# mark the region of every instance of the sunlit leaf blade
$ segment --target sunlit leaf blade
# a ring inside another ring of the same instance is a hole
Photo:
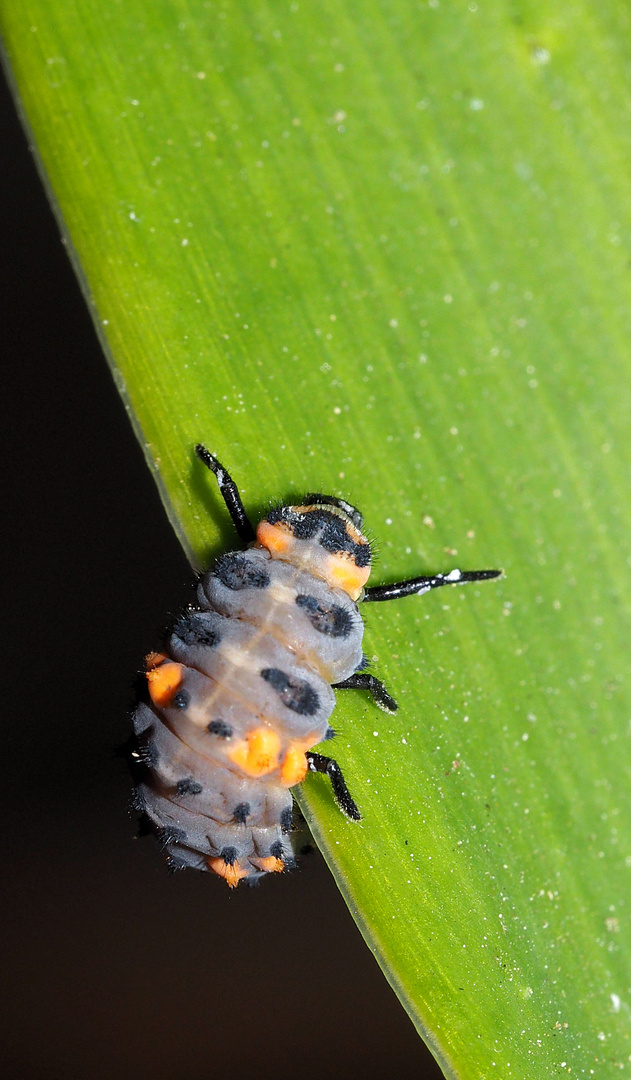
[[[401,706],[391,718],[361,695],[340,692],[335,751],[365,817],[359,826],[341,818],[324,777],[309,778],[300,800],[368,942],[447,1074],[462,1078],[618,1075],[629,1067],[631,821],[627,806],[630,774],[628,648],[630,597],[629,451],[631,304],[629,271],[631,44],[629,11],[620,3],[450,3],[377,0],[322,2],[147,0],[0,0],[1,25],[15,85],[115,373],[178,532],[195,562],[202,563],[232,535],[213,485],[191,452],[200,438],[230,466],[254,515],[270,499],[316,489],[342,494],[361,506],[381,552],[374,580],[392,580],[427,570],[504,566],[506,579],[367,608],[367,652]]]

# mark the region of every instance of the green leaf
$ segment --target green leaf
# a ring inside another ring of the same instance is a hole
[[[340,494],[361,506],[381,552],[372,580],[386,581],[438,569],[504,566],[506,579],[368,609],[365,648],[401,708],[388,718],[361,694],[339,694],[336,754],[364,816],[359,826],[340,816],[324,777],[309,777],[299,799],[366,939],[447,1075],[463,1078],[619,1075],[629,1063],[631,822],[628,808],[631,706],[627,654],[631,603],[628,423],[630,396],[630,12],[620,3],[337,1],[205,0],[0,0],[0,21],[15,85],[117,380],[179,535],[197,564],[233,541],[217,492],[191,451],[200,438],[231,468],[254,515],[270,499],[315,489]]]

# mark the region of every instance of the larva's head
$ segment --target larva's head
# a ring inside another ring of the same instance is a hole
[[[363,519],[359,511],[344,500],[319,494],[309,494],[301,506],[283,506],[272,510],[257,527],[257,542],[270,552],[271,556],[310,571],[333,587],[342,589],[354,600],[358,599],[370,573],[371,551],[370,544],[361,531]]]

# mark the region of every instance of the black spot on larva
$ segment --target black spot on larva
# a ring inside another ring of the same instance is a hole
[[[287,807],[280,813],[280,825],[283,832],[287,832],[291,830],[293,826],[293,807]]]
[[[283,858],[283,845],[280,840],[273,843],[270,847],[270,853],[274,858],[281,859]]]
[[[233,814],[234,820],[239,824],[245,824],[247,818],[250,814],[251,810],[250,804],[246,802],[239,803],[234,809]]]
[[[327,741],[332,739],[337,735],[333,727],[329,726],[327,729],[323,738],[323,741]]]
[[[348,609],[336,604],[327,605],[321,602],[315,597],[300,593],[296,598],[296,605],[306,612],[312,624],[317,631],[327,636],[336,637],[347,637],[352,631],[354,622],[352,614]]]
[[[229,739],[232,735],[232,727],[224,721],[220,719],[209,722],[207,729],[209,733],[217,736],[223,739]]]
[[[172,634],[188,646],[203,646],[211,648],[217,645],[220,640],[220,634],[208,624],[202,613],[190,611],[184,613],[174,625]]]
[[[220,857],[226,865],[232,866],[236,862],[238,854],[236,847],[232,846],[228,846],[223,848],[220,854]]]
[[[190,694],[184,690],[180,690],[172,697],[171,705],[181,709],[187,708],[190,703]]]
[[[363,568],[371,564],[371,551],[369,543],[363,544],[356,544],[354,548],[354,560],[357,567]]]
[[[265,668],[260,673],[262,678],[272,686],[285,706],[300,715],[313,716],[318,710],[320,704],[318,695],[311,685],[303,679],[292,679],[281,670],[274,668]]]
[[[286,510],[289,508],[280,506],[279,507],[271,508],[267,514],[265,519],[271,524],[275,524],[287,518]]]
[[[229,553],[220,557],[215,564],[212,572],[221,582],[225,586],[234,591],[240,591],[246,589],[264,589],[269,585],[270,581],[269,575],[264,567],[253,563],[239,553]]]
[[[312,509],[303,514],[294,516],[293,525],[294,536],[299,539],[310,539],[327,526],[330,522],[333,527],[337,526],[339,533],[346,533],[345,525],[342,519],[328,511],[317,509]]]
[[[201,793],[203,789],[201,784],[192,778],[185,778],[178,781],[176,787],[178,796],[197,795]]]
[[[187,840],[187,835],[185,831],[173,825],[157,828],[157,833],[158,839],[162,848],[166,847],[173,844],[186,844]]]
[[[316,508],[300,515],[294,515],[292,522],[294,535],[299,539],[310,539],[318,535],[318,542],[327,551],[333,554],[346,552],[350,554],[359,568],[369,565],[371,557],[370,545],[366,543],[357,543],[349,534],[346,522],[338,515],[320,508]]]

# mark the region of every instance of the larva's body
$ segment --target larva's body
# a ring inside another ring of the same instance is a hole
[[[283,869],[294,861],[291,844],[292,786],[303,780],[309,768],[329,774],[340,807],[353,819],[361,817],[335,762],[310,750],[334,734],[328,723],[336,702],[332,686],[367,688],[381,707],[394,712],[396,705],[376,678],[362,671],[367,665],[362,652],[363,625],[357,599],[385,599],[454,582],[497,576],[495,570],[439,576],[370,591],[364,588],[370,569],[370,546],[361,532],[361,517],[348,503],[319,495],[307,497],[303,506],[274,509],[258,527],[255,547],[223,555],[200,580],[197,606],[186,611],[173,627],[162,652],[147,657],[148,702],[137,705],[133,719],[137,745],[134,755],[138,776],[136,803],[160,836],[173,866],[213,870],[234,887],[241,879]],[[220,488],[242,539],[255,540],[234,483],[213,456],[199,446],[196,452],[218,477]]]

